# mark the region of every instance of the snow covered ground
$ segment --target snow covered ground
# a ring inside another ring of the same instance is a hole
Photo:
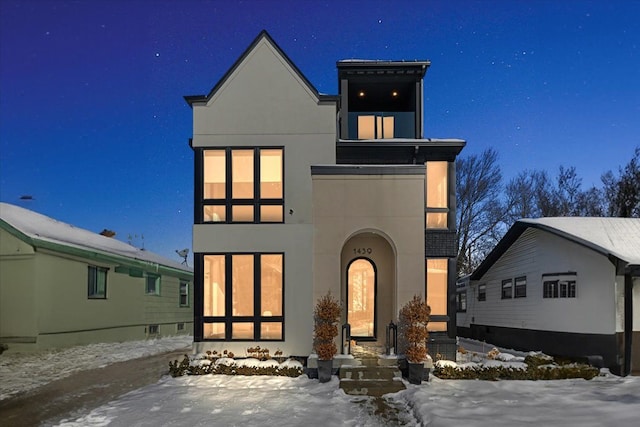
[[[3,353],[0,357],[0,401],[17,393],[27,391],[45,384],[68,376],[72,373],[77,371],[98,368],[114,363],[174,350],[185,349],[189,353],[193,340],[193,336],[180,336],[150,340],[134,341],[118,343],[104,343],[74,347],[66,349],[28,353]]]
[[[375,406],[370,399],[343,394],[337,378],[326,384],[306,378],[208,375],[173,378],[166,376],[156,383],[133,391],[91,411],[60,422],[58,426],[266,426],[385,426],[391,423],[372,414]],[[640,415],[640,377],[621,378],[606,373],[592,380],[528,381],[500,381],[442,380],[434,378],[420,386],[407,384],[407,390],[386,396],[393,406],[404,409],[400,424],[410,426],[566,426],[572,427],[607,426],[637,426]],[[16,388],[25,389],[39,386],[33,382],[45,374],[51,380],[66,373],[57,371],[69,365],[82,366],[86,369],[98,367],[113,362],[184,347],[191,343],[190,337],[117,344],[108,344],[80,347],[46,355],[53,365],[35,375],[41,364],[36,357],[19,364],[16,355],[6,354],[0,355],[0,371],[2,395],[14,393]],[[8,384],[25,383],[20,387]]]

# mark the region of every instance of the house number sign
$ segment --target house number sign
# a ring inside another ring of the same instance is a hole
[[[353,250],[354,254],[359,255],[367,255],[372,254],[372,248],[370,247],[360,247],[358,248],[354,248]]]

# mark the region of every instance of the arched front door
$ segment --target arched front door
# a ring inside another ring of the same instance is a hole
[[[355,234],[346,241],[341,252],[341,300],[343,304],[343,316],[341,321],[350,325],[351,338],[357,341],[366,341],[375,346],[383,346],[385,342],[385,329],[389,322],[395,319],[396,283],[396,269],[395,252],[389,240],[379,232],[366,230]]]
[[[372,261],[366,258],[357,258],[350,262],[347,269],[347,321],[351,327],[351,336],[356,339],[367,340],[376,340],[376,299],[377,279],[376,266]]]

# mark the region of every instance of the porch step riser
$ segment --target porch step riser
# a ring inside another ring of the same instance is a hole
[[[353,395],[362,395],[380,397],[385,394],[398,392],[406,388],[404,384],[400,379],[396,380],[350,380],[344,379],[340,381],[340,388],[344,390],[346,394]]]
[[[391,368],[381,367],[369,367],[365,366],[359,367],[345,367],[347,366],[341,368],[340,373],[340,379],[353,380],[392,380],[395,378],[401,378],[401,373],[399,369],[390,367]]]

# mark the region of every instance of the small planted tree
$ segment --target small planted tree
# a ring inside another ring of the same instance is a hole
[[[401,308],[399,316],[400,335],[404,346],[404,353],[410,368],[409,373],[409,379],[411,383],[420,384],[422,377],[422,369],[416,374],[420,377],[412,381],[411,372],[411,364],[423,366],[423,362],[427,361],[427,348],[426,341],[428,337],[428,332],[427,327],[431,309],[420,295],[416,295]]]
[[[334,355],[338,352],[334,340],[338,333],[338,329],[337,325],[340,319],[341,310],[339,302],[329,292],[318,300],[314,310],[314,348],[319,360],[332,360]]]

